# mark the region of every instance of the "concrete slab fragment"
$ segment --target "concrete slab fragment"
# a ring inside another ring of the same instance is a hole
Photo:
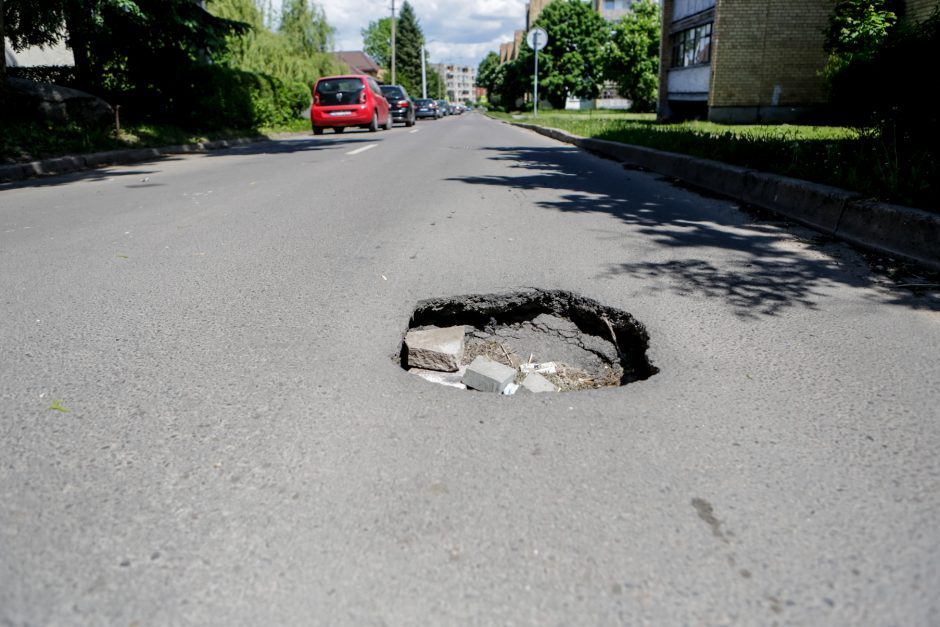
[[[414,368],[418,368],[448,372],[457,372],[463,357],[465,347],[464,338],[464,325],[441,328],[435,328],[424,330],[412,330],[407,333],[405,339],[407,366]]]
[[[558,392],[559,390],[556,386],[543,376],[537,373],[532,373],[527,375],[521,385],[525,389],[534,393],[549,392]]]
[[[465,390],[468,387],[462,383],[461,380],[466,370],[466,367],[462,367],[455,372],[445,372],[416,368],[409,369],[408,372],[424,379],[429,382]]]

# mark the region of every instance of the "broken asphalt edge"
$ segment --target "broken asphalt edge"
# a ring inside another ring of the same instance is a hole
[[[65,174],[112,165],[120,165],[140,162],[176,154],[195,154],[224,149],[272,140],[272,137],[256,136],[160,147],[134,148],[63,156],[0,166],[0,183],[5,183],[26,180],[34,177]]]
[[[726,164],[721,162],[629,144],[578,136],[559,129],[518,122],[507,123],[592,152],[653,171],[705,190],[774,212],[825,234],[874,251],[900,257],[923,265],[933,270],[940,270],[940,216],[920,209],[874,201],[857,193],[829,186]]]

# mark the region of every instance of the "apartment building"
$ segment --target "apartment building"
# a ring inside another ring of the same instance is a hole
[[[766,0],[762,2],[742,2],[738,0],[662,0],[663,18],[660,69],[659,118],[664,121],[689,117],[701,117],[724,123],[774,123],[812,121],[819,119],[826,105],[825,87],[821,72],[825,65],[824,36],[833,7],[832,0]],[[938,7],[938,0],[908,0],[905,15],[910,19],[922,20]]]
[[[440,64],[432,64],[444,79],[448,101],[463,103],[467,101],[477,102],[476,83],[476,67],[470,66],[442,63]]]

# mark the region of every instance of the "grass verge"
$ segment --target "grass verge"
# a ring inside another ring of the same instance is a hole
[[[895,151],[864,130],[850,128],[785,125],[722,125],[709,122],[693,121],[677,124],[657,124],[653,114],[635,114],[616,112],[560,112],[550,111],[538,115],[490,113],[496,119],[532,123],[561,129],[577,135],[637,145],[710,159],[748,168],[821,183],[859,192],[865,196],[940,212],[940,184],[923,173],[935,170],[934,163],[918,168],[898,165],[892,158]]]

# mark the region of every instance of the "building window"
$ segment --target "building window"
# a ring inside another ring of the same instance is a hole
[[[706,64],[710,63],[711,41],[712,23],[708,23],[675,33],[671,37],[671,46],[672,50],[671,67],[675,68]]]

